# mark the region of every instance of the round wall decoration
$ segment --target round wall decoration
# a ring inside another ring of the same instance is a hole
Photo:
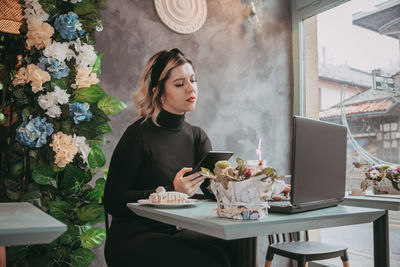
[[[207,7],[206,0],[154,0],[155,9],[158,15],[161,20],[167,27],[176,32],[183,34],[187,34],[195,32],[201,28],[204,23],[206,19],[207,13]]]

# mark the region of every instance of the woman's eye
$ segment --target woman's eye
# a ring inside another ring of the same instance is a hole
[[[192,83],[197,83],[197,80],[191,80]]]
[[[179,84],[175,84],[176,87],[181,87],[185,84],[181,83]]]

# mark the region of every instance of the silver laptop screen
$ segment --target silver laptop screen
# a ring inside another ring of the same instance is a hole
[[[292,193],[291,198],[294,205],[305,203],[322,201],[330,199],[340,199],[344,198],[346,173],[346,160],[347,130],[345,126],[330,123],[296,116],[294,118],[292,146]]]

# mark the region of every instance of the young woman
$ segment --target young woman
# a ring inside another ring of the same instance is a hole
[[[112,215],[112,223],[106,240],[105,251],[106,262],[110,266],[201,266],[205,267],[220,266],[231,266],[228,254],[220,246],[222,241],[191,232],[177,230],[175,226],[169,225],[138,216],[126,207],[127,203],[147,198],[159,186],[163,186],[169,191],[177,191],[193,196],[201,186],[205,195],[209,195],[204,178],[199,173],[183,176],[192,170],[186,166],[194,166],[211,148],[211,144],[205,132],[197,126],[193,126],[185,121],[185,113],[195,109],[198,95],[197,82],[192,62],[176,48],[169,51],[160,51],[150,58],[140,78],[139,89],[134,96],[134,102],[140,118],[127,128],[115,149],[111,161],[104,196],[105,209]]]

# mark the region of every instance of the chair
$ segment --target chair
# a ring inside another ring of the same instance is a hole
[[[303,232],[297,232],[273,235],[268,235],[269,245],[266,257],[265,267],[270,267],[275,254],[292,259],[297,261],[299,267],[303,267],[307,266],[307,262],[315,260],[321,260],[328,259],[340,256],[344,267],[350,267],[348,260],[347,247],[319,242],[309,241],[308,230]]]

